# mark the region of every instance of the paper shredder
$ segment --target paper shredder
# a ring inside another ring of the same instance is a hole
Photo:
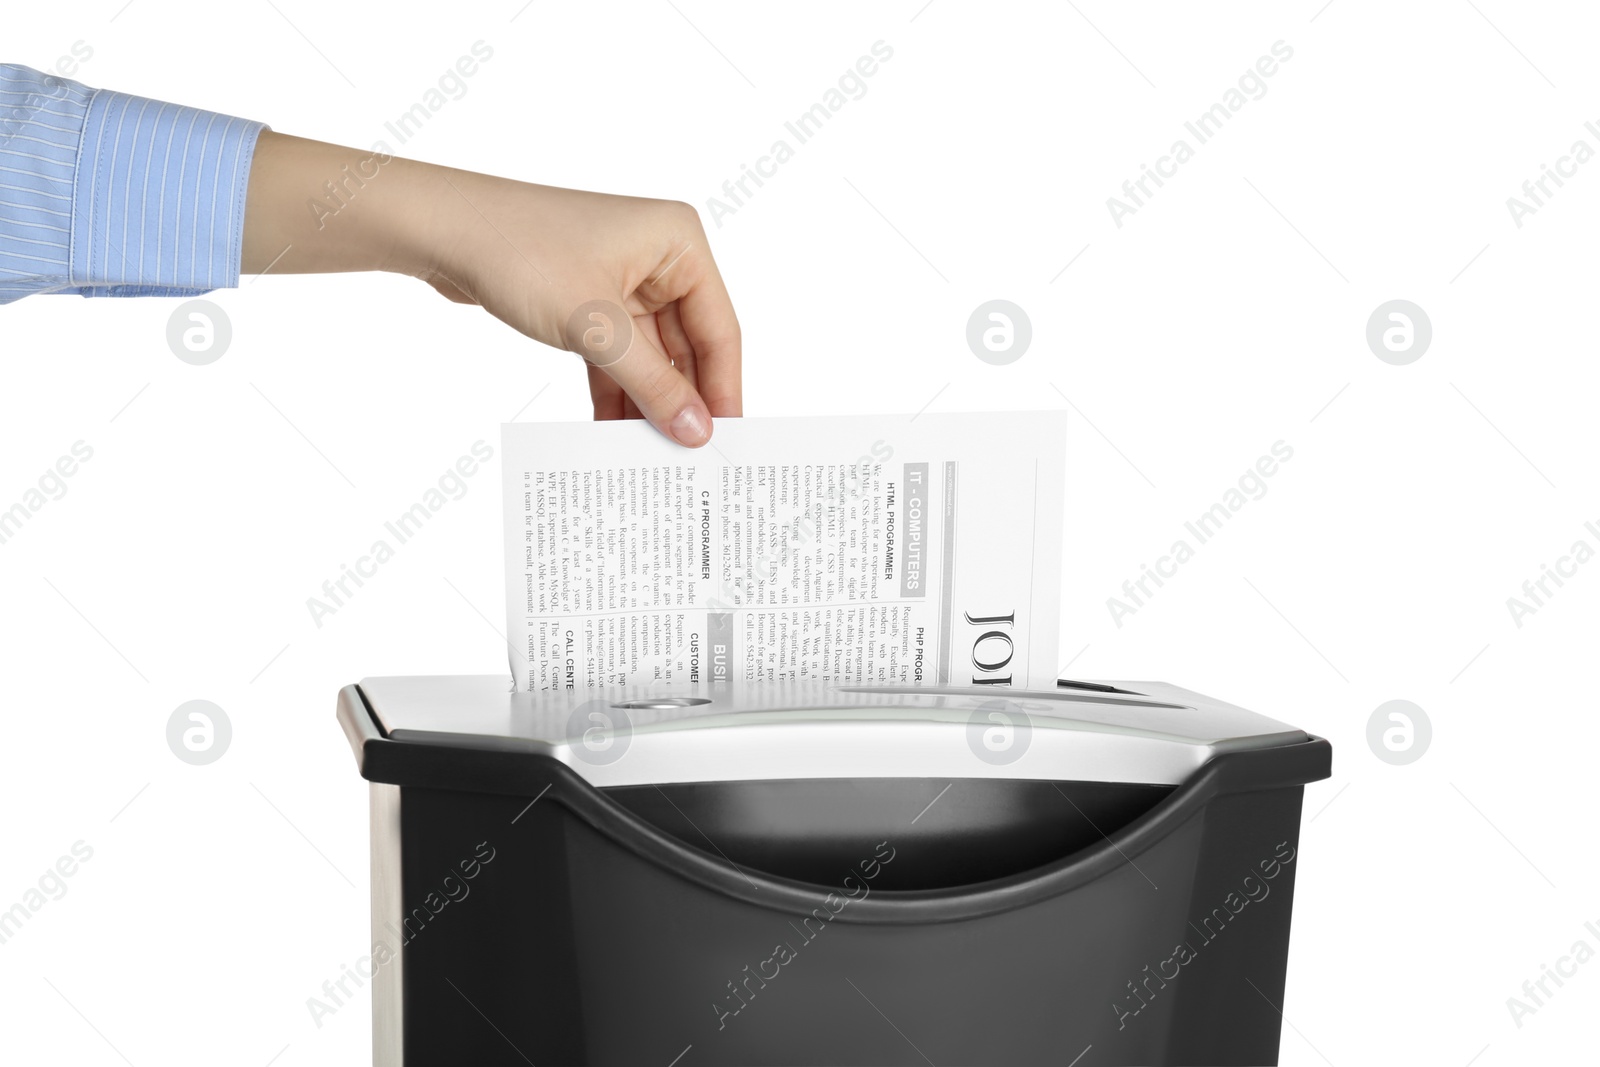
[[[374,1061],[382,1067],[472,1064],[1079,1064],[1276,1064],[1304,784],[1330,775],[1330,745],[1291,726],[1167,684],[1066,682],[1050,690],[778,684],[513,693],[505,677],[376,677],[341,691],[337,713],[371,793],[373,953],[357,968],[373,989]]]

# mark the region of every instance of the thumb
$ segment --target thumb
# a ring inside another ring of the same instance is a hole
[[[617,382],[651,424],[668,437],[686,446],[701,447],[711,438],[711,418],[703,399],[662,350],[636,324],[619,300],[592,300],[580,305],[568,318],[566,346]]]

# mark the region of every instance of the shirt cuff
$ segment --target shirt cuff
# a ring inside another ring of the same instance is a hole
[[[101,89],[89,100],[81,135],[74,185],[69,288],[85,296],[184,296],[239,285],[246,194],[256,141],[265,124]]]

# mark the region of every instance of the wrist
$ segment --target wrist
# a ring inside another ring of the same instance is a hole
[[[450,185],[451,170],[433,164],[376,154],[378,175],[369,186],[375,194],[372,214],[363,224],[365,232],[358,238],[371,248],[381,250],[380,260],[373,269],[425,278],[450,271],[450,252],[463,230],[471,225],[461,212],[466,206]]]
[[[422,277],[441,275],[458,282],[470,279],[474,272],[483,268],[490,255],[486,250],[488,239],[503,240],[503,235],[488,218],[480,204],[492,204],[495,178],[427,163],[396,159],[383,168],[399,167],[399,180],[394,183],[395,201],[386,208],[392,239],[388,262],[381,269]]]

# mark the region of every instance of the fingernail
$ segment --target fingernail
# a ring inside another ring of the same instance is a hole
[[[680,411],[672,421],[669,428],[672,436],[683,445],[694,447],[704,444],[709,438],[709,420],[698,404],[691,404]]]

